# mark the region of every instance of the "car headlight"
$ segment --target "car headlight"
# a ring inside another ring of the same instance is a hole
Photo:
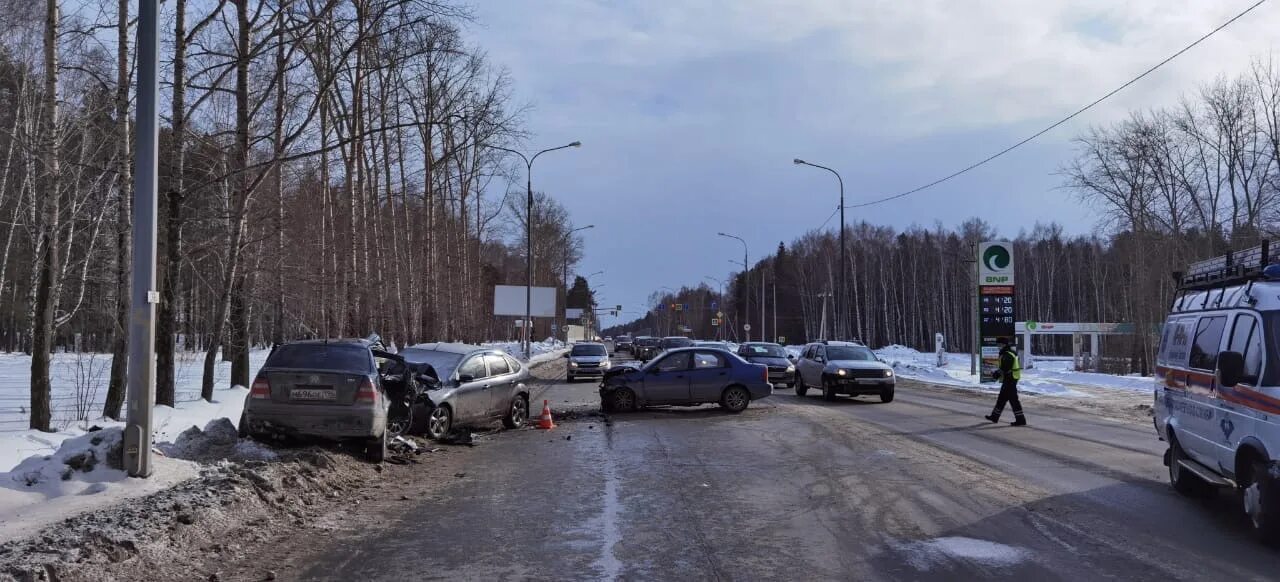
[[[611,362],[609,361],[604,361],[600,364],[602,368],[607,369],[611,367]]]
[[[570,361],[569,366],[572,368],[576,368],[578,367],[578,363],[573,361]]]
[[[884,377],[889,378],[887,377],[892,377],[894,374],[893,370],[887,369],[885,370],[884,371]]]
[[[843,369],[839,369],[835,372],[840,376],[845,376],[848,374],[847,370]]]
[[[795,366],[793,365],[789,365],[787,368],[787,372],[790,373],[795,371]]]

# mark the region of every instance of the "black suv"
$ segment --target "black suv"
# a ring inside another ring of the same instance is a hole
[[[621,335],[614,338],[614,352],[631,352],[633,347],[633,339],[628,335]]]

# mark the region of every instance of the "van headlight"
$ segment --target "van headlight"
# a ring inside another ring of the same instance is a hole
[[[838,369],[836,372],[838,376],[847,376],[848,374],[847,370],[843,369]]]

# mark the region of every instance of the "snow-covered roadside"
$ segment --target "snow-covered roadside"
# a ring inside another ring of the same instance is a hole
[[[1032,368],[1023,369],[1019,390],[1025,393],[1067,398],[1092,398],[1096,390],[1117,390],[1149,395],[1153,389],[1153,381],[1151,377],[1125,376],[1073,371],[1070,358],[1037,357]],[[893,345],[875,351],[879,357],[894,367],[901,377],[954,387],[997,393],[999,386],[995,383],[982,384],[977,376],[970,374],[970,356],[966,354],[946,353],[944,366],[938,367],[936,354],[924,353],[903,346]]]
[[[531,358],[524,358],[522,343],[518,341],[510,342],[483,342],[481,346],[501,349],[513,356],[532,365],[538,365],[555,359],[561,356],[567,349],[564,342],[551,338],[530,343]]]

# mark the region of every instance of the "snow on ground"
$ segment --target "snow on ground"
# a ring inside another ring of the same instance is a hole
[[[522,342],[518,341],[504,342],[483,342],[481,346],[502,349],[509,354],[530,364],[538,364],[552,360],[563,354],[566,349],[564,342],[552,338],[530,343],[531,358],[524,358]]]
[[[944,537],[925,541],[913,542],[900,545],[898,549],[907,555],[907,561],[918,570],[927,571],[936,566],[945,566],[949,561],[958,560],[972,562],[986,566],[1010,566],[1029,559],[1031,553],[1024,549],[984,540],[962,537]]]
[[[1051,396],[1075,398],[1090,397],[1091,389],[1116,390],[1149,394],[1153,389],[1153,379],[1149,377],[1115,375],[1074,371],[1071,358],[1049,357],[1033,357],[1033,367],[1024,369],[1018,386],[1021,392]],[[998,383],[981,384],[977,376],[970,374],[970,354],[945,353],[945,365],[938,367],[937,354],[920,352],[903,346],[893,345],[875,351],[879,357],[894,367],[898,374],[902,377],[955,387],[995,392],[999,389]]]

